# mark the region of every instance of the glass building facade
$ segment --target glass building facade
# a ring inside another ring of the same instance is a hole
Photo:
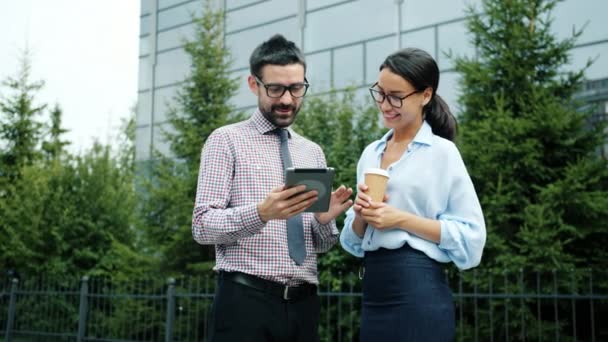
[[[247,89],[248,59],[254,47],[277,32],[298,44],[307,57],[307,77],[311,85],[308,96],[322,94],[331,89],[354,87],[361,96],[367,96],[367,89],[376,79],[379,65],[387,55],[401,47],[416,47],[426,50],[437,60],[442,73],[438,91],[454,111],[458,112],[457,99],[459,92],[458,75],[446,53],[462,56],[470,56],[474,53],[465,24],[466,7],[478,5],[478,0],[215,0],[225,14],[225,41],[232,54],[234,62],[231,72],[241,80],[240,88],[232,100],[237,110],[250,111],[255,108],[258,99]],[[170,130],[166,121],[167,108],[189,71],[190,61],[183,48],[184,41],[193,38],[192,15],[199,15],[203,8],[203,0],[141,0],[138,98],[136,142],[136,158],[141,161],[149,159],[154,149],[167,154],[168,146],[162,141],[161,130]],[[569,37],[574,29],[585,28],[571,54],[572,60],[568,68],[581,69],[589,59],[595,60],[586,73],[587,84],[579,96],[593,106],[598,120],[606,118],[608,111],[608,25],[604,22],[608,7],[606,0],[567,0],[558,4],[553,13],[554,21],[553,28],[559,39]]]

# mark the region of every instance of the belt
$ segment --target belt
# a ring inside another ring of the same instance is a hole
[[[267,280],[251,275],[239,272],[230,272],[220,271],[220,276],[235,283],[259,290],[287,301],[296,301],[317,294],[317,286],[309,283],[296,286],[290,286]]]

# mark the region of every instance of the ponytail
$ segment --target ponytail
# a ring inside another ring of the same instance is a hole
[[[424,108],[424,118],[431,127],[434,134],[451,141],[455,140],[457,128],[457,123],[446,102],[438,95],[435,93],[431,100]]]

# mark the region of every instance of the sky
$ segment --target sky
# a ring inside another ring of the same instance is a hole
[[[30,50],[31,70],[31,80],[44,80],[45,86],[36,97],[38,104],[47,103],[52,107],[58,103],[63,110],[63,126],[70,131],[63,138],[71,142],[70,150],[75,153],[85,151],[97,140],[103,143],[110,143],[120,132],[121,120],[130,117],[137,99],[139,24],[140,0],[0,0],[0,80],[4,81],[10,76],[16,76],[25,50]],[[0,85],[0,94],[6,94],[6,87]]]

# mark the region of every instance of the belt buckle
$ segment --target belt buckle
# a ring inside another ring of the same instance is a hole
[[[288,300],[290,299],[289,294],[289,286],[287,285],[285,285],[284,289],[283,298],[284,300]]]

